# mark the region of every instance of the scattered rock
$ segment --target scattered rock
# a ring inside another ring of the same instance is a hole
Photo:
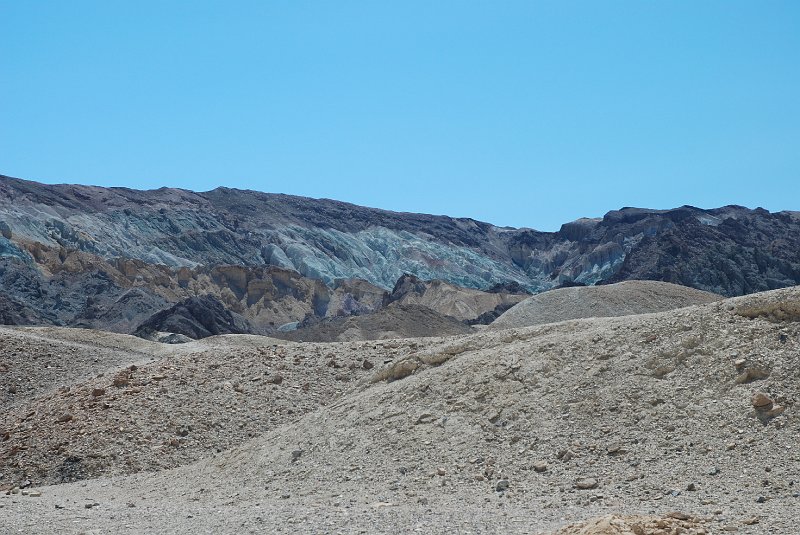
[[[496,491],[498,492],[502,492],[506,491],[509,487],[510,484],[508,479],[502,479],[497,482],[496,487]]]
[[[112,382],[113,386],[120,388],[127,387],[130,383],[130,373],[127,371],[122,371],[117,374],[114,378]]]
[[[599,484],[595,478],[580,478],[575,481],[574,487],[580,490],[587,490],[597,488]]]
[[[575,455],[573,451],[569,449],[564,449],[566,450],[560,450],[556,457],[564,462],[567,462],[572,459]]]
[[[770,397],[765,394],[761,392],[756,392],[752,397],[751,402],[754,408],[759,411],[766,411],[770,410],[773,406],[773,401]]]
[[[282,384],[282,383],[284,379],[282,375],[280,374],[275,374],[270,376],[266,379],[266,383],[278,385]]]
[[[735,382],[738,384],[744,384],[768,378],[770,374],[768,371],[761,368],[753,367],[745,370],[739,375],[736,377]]]
[[[417,417],[417,418],[414,425],[427,424],[431,423],[436,420],[435,419],[435,418],[432,414],[428,413],[424,413]]]
[[[666,516],[673,519],[682,520],[686,521],[692,519],[691,515],[689,515],[685,513],[677,511],[673,511],[675,512],[669,512]]]
[[[106,392],[107,391],[103,388],[93,388],[92,392],[92,396],[94,397],[98,397],[103,396]]]
[[[547,462],[540,460],[539,461],[535,461],[533,464],[533,468],[535,472],[542,473],[547,471],[548,467],[548,466]]]

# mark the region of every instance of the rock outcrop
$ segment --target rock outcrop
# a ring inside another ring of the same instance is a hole
[[[173,306],[154,315],[140,325],[134,334],[143,338],[149,338],[155,333],[165,332],[183,335],[195,339],[224,334],[242,334],[251,333],[253,329],[247,320],[241,316],[230,311],[218,300],[211,296],[202,296],[187,299]]]

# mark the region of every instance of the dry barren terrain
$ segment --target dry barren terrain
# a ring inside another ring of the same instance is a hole
[[[441,338],[303,345],[250,336],[223,336],[172,348],[119,336],[114,358],[104,357],[108,344],[73,341],[73,331],[2,329],[2,389],[32,377],[24,399],[5,399],[0,427],[2,454],[0,522],[12,532],[83,533],[296,533],[557,533],[561,535],[757,533],[794,534],[800,515],[800,450],[797,402],[800,395],[800,288],[790,288],[659,313],[584,319]],[[75,347],[74,368],[62,375],[41,371],[42,352],[61,353]],[[65,472],[63,466],[70,456],[79,458],[86,471]]]

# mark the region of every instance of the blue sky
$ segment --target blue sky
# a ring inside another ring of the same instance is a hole
[[[800,1],[468,1],[404,2],[208,1],[0,1],[0,173],[51,183],[63,182],[146,188],[169,186],[205,191],[220,185],[338,199],[388,209],[471,217],[499,224],[554,230],[563,222],[625,206],[670,207],[688,204],[704,207],[737,204],[776,210],[800,208]]]

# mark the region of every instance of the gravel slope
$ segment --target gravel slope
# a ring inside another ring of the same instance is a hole
[[[687,287],[668,283],[653,281],[627,281],[610,285],[574,287],[553,290],[532,296],[511,308],[492,323],[493,328],[523,327],[589,317],[609,317],[665,311],[720,300],[721,296]]]
[[[800,387],[800,323],[744,313],[800,302],[800,287],[661,313],[579,320],[444,339],[419,339],[397,349],[395,358],[353,380],[349,391],[232,449],[177,469],[40,488],[43,496],[0,495],[0,522],[13,530],[64,533],[116,532],[225,533],[258,532],[360,533],[541,533],[561,528],[560,535],[630,533],[794,533],[800,501],[800,451],[797,440]],[[340,358],[359,359],[373,344],[316,345]],[[623,515],[582,525],[573,523],[610,515]]]

